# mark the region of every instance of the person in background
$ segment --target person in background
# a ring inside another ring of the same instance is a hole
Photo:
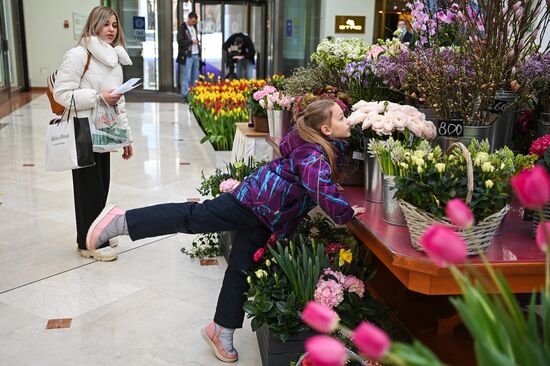
[[[255,59],[255,50],[254,45],[250,37],[244,33],[235,33],[229,37],[223,45],[223,49],[227,52],[227,64],[230,70],[227,78],[235,77],[234,72],[230,71],[236,66],[236,77],[239,79],[245,78],[252,79],[254,71]]]
[[[407,25],[405,20],[399,20],[397,26],[398,27],[395,33],[394,34],[398,35],[399,39],[402,43],[407,43],[411,41],[412,39],[412,35],[413,34],[408,31]]]
[[[114,89],[123,83],[122,65],[132,65],[131,60],[125,48],[125,39],[118,16],[110,7],[98,6],[91,10],[77,46],[68,51],[64,56],[62,64],[57,70],[55,86],[53,92],[54,99],[66,108],[70,108],[71,99],[74,98],[79,117],[90,117],[99,97],[114,108],[129,131],[124,96],[110,94]],[[72,170],[77,236],[78,251],[82,257],[91,258],[101,261],[111,261],[117,258],[117,251],[109,245],[116,246],[115,242],[106,241],[98,244],[92,251],[86,248],[86,236],[88,229],[105,206],[109,191],[110,179],[110,153],[94,152],[95,165],[89,167]],[[131,143],[123,148],[122,158],[126,160],[133,156],[133,149]],[[89,61],[88,69],[84,68]]]
[[[200,57],[201,50],[198,38],[197,24],[198,18],[196,12],[189,12],[187,22],[183,23],[178,30],[177,36],[178,48],[177,62],[183,66],[182,78],[181,79],[181,94],[185,103],[187,102],[188,95],[190,86],[194,86],[199,77]]]

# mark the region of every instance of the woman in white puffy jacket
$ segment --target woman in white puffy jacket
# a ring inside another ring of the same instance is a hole
[[[97,100],[101,97],[118,112],[122,120],[127,126],[127,118],[124,97],[120,95],[111,95],[111,91],[123,83],[122,65],[131,65],[131,61],[125,49],[125,38],[117,15],[111,8],[98,6],[91,11],[80,37],[79,44],[65,54],[62,64],[58,69],[53,93],[55,100],[68,109],[74,95],[78,117],[90,117]],[[110,176],[110,153],[94,152],[95,166],[72,170],[76,221],[78,250],[81,256],[103,261],[110,261],[117,258],[117,252],[107,242],[94,251],[86,251],[86,236],[88,229],[105,206],[109,190]],[[124,147],[122,159],[130,159],[134,153],[130,144]],[[88,59],[88,52],[91,56],[88,68],[84,72]]]

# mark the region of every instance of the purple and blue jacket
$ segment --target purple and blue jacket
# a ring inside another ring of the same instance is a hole
[[[294,129],[283,138],[280,145],[281,158],[273,160],[253,173],[242,182],[232,193],[235,198],[248,208],[280,239],[289,237],[296,229],[300,221],[313,208],[318,204],[332,219],[337,224],[344,224],[352,219],[354,212],[351,206],[338,191],[336,185],[331,178],[332,171],[325,153],[320,145],[306,142],[301,139],[297,131]],[[345,144],[341,141],[334,139],[333,143],[342,155]]]

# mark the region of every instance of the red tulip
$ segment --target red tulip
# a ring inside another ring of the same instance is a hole
[[[550,234],[550,222],[540,222],[537,228],[536,237],[536,242],[541,251],[546,252],[548,244],[548,241],[544,231],[544,227],[546,227],[546,232]]]
[[[308,359],[316,366],[343,366],[345,362],[347,353],[343,344],[339,341],[329,336],[317,335],[307,339],[305,343],[305,347],[308,354]]]
[[[469,208],[460,198],[455,198],[448,201],[445,209],[446,215],[454,225],[464,229],[467,229],[473,226],[474,222],[474,216]]]
[[[533,209],[542,209],[546,203],[550,200],[550,178],[545,168],[537,165],[531,169],[525,169],[511,179],[511,184],[518,198],[525,207]]]
[[[335,311],[324,305],[311,300],[304,308],[302,312],[302,318],[305,323],[312,328],[317,331],[323,333],[330,333],[336,329],[338,325],[339,318]]]
[[[391,341],[388,335],[382,330],[372,324],[363,321],[355,330],[353,333],[352,340],[359,349],[361,353],[372,359],[378,360],[382,358],[389,348],[391,344]]]
[[[449,264],[456,264],[464,262],[467,254],[467,249],[466,244],[461,236],[448,227],[440,224],[434,224],[427,229],[422,235],[419,240],[420,245],[425,251],[431,260],[439,267],[445,267]]]

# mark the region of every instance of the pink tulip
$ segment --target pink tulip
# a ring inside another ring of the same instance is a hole
[[[531,169],[525,169],[511,179],[511,184],[518,198],[525,207],[533,209],[542,209],[546,203],[550,200],[550,178],[545,168],[537,165]]]
[[[352,340],[359,349],[361,353],[372,359],[378,360],[382,358],[389,348],[391,344],[391,341],[389,337],[384,331],[369,323],[363,321],[355,330],[353,333]]]
[[[302,312],[302,318],[305,323],[312,328],[317,331],[323,333],[330,333],[334,331],[337,327],[339,322],[339,318],[337,314],[333,310],[326,306],[322,304],[318,303],[314,301],[310,301],[304,308]]]
[[[474,222],[474,216],[469,208],[460,198],[455,198],[448,201],[445,209],[446,215],[450,220],[452,224],[461,228],[467,229],[473,226]]]
[[[448,227],[440,224],[434,224],[427,229],[422,235],[419,240],[420,245],[426,252],[429,258],[439,267],[445,267],[449,264],[458,264],[464,262],[467,254],[467,249],[466,244],[461,236]]]
[[[536,236],[536,242],[541,251],[546,252],[548,244],[548,242],[544,231],[544,227],[546,228],[546,232],[550,235],[550,222],[540,222],[537,229]]]
[[[315,366],[343,366],[347,357],[346,349],[341,342],[329,336],[317,335],[307,339],[305,343],[305,347],[308,354],[308,359],[310,359]]]

